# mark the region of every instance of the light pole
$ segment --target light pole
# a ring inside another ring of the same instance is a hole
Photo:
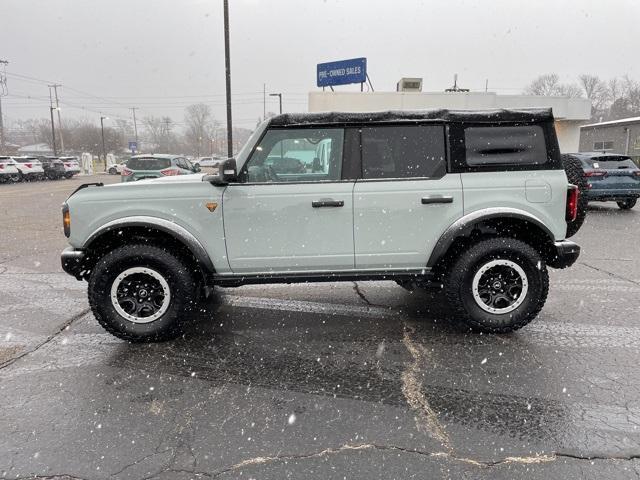
[[[104,166],[104,171],[107,172],[106,147],[105,149],[104,125],[104,120],[109,118],[101,115],[100,119],[101,125],[102,149],[103,157],[105,168]]]
[[[277,96],[279,99],[279,113],[282,114],[282,93],[270,93],[269,96],[273,96],[273,97]]]
[[[227,133],[227,148],[228,158],[233,157],[233,145],[232,122],[231,93],[230,47],[229,30],[229,9],[228,0],[223,0],[223,13],[224,29],[225,51],[225,63],[226,85],[226,101]]]

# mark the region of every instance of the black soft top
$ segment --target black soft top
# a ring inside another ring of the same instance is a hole
[[[438,109],[407,111],[385,111],[358,113],[349,112],[289,113],[275,116],[270,119],[270,126],[288,126],[322,124],[350,124],[412,122],[429,121],[483,123],[495,123],[499,122],[514,123],[528,123],[553,121],[553,116],[551,108],[531,108],[529,109],[502,109],[480,110],[460,110]]]

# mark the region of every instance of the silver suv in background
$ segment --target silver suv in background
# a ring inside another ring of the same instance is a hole
[[[70,196],[63,207],[64,230],[71,246],[61,254],[64,271],[88,282],[89,302],[96,319],[112,334],[131,341],[155,341],[175,337],[196,309],[201,287],[272,283],[394,280],[406,288],[442,287],[455,317],[476,331],[502,333],[521,328],[535,318],[544,305],[550,285],[547,267],[564,268],[574,264],[581,249],[568,239],[568,228],[576,220],[579,193],[575,185],[569,184],[561,160],[551,110],[500,110],[479,112],[436,110],[409,112],[285,114],[268,119],[258,127],[236,158],[223,161],[216,175],[177,176],[119,185],[89,185]]]

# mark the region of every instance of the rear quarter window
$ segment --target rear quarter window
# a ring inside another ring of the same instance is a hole
[[[525,126],[481,126],[467,127],[464,131],[466,162],[469,166],[518,165],[537,165],[547,163],[548,159],[543,127],[536,125],[527,125]]]

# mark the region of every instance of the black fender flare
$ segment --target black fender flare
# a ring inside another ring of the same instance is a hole
[[[457,238],[467,236],[471,233],[478,224],[484,221],[501,218],[507,218],[523,220],[538,227],[547,234],[550,242],[553,243],[555,239],[553,234],[545,224],[536,216],[526,211],[507,207],[495,207],[478,210],[465,215],[450,225],[440,237],[434,247],[428,260],[427,267],[432,268],[444,257],[451,246]]]
[[[190,232],[185,228],[178,224],[162,218],[149,216],[128,216],[108,222],[100,227],[91,234],[84,243],[82,247],[84,249],[89,248],[94,241],[104,234],[115,229],[130,227],[145,227],[161,231],[168,234],[185,245],[191,252],[199,263],[208,271],[214,273],[215,269],[210,257],[207,251],[200,241]]]

